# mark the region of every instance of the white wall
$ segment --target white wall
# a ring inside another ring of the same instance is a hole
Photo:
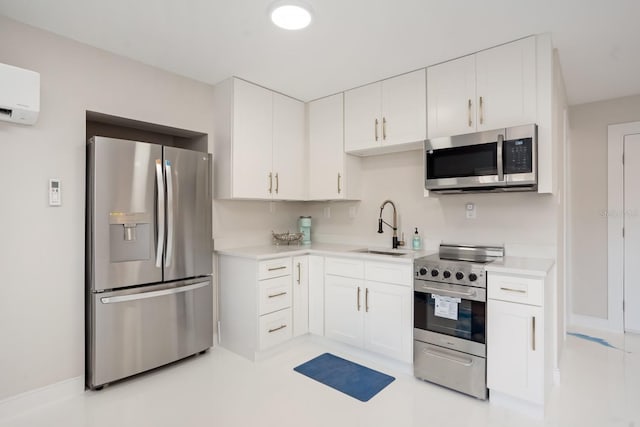
[[[611,124],[640,121],[640,95],[574,106],[570,107],[570,184],[569,195],[570,215],[568,220],[571,256],[569,263],[571,274],[571,293],[570,298],[573,314],[604,319],[608,318],[607,256],[607,126]]]

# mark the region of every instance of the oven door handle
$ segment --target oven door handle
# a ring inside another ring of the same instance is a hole
[[[435,357],[449,361],[468,367],[473,364],[473,360],[456,356],[434,349],[429,348],[422,350],[427,354],[431,356]]]
[[[450,290],[436,288],[423,285],[420,290],[426,291],[440,295],[445,296],[460,297],[473,298],[477,298],[477,294],[475,289],[471,289],[466,292],[462,292]]]

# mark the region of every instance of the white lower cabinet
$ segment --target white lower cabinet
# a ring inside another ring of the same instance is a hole
[[[510,275],[488,272],[487,331],[487,387],[491,390],[490,398],[495,395],[506,396],[539,406],[544,406],[546,393],[551,383],[550,348],[551,334],[544,329],[551,324],[551,316],[550,304],[544,302],[545,279],[540,277],[528,277],[520,275]]]
[[[295,337],[309,333],[309,256],[298,256],[293,258],[293,274],[292,295],[293,299],[292,306],[293,336]]]
[[[242,257],[219,255],[218,267],[220,296],[220,341],[222,346],[252,360],[256,359],[260,351],[269,349],[290,339],[294,333],[294,314],[305,310],[304,307],[296,307],[296,303],[302,305],[305,297],[298,292],[294,293],[293,281],[299,279],[297,267],[290,256],[261,261]],[[305,274],[301,267],[301,275]]]
[[[373,262],[349,259],[327,258],[325,262],[325,337],[363,348],[410,364],[412,360],[412,286],[411,265]],[[391,280],[384,282],[373,280],[383,278]]]

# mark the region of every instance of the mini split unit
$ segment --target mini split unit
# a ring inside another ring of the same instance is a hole
[[[40,74],[36,72],[0,63],[0,120],[12,122],[27,125],[31,125],[36,122],[39,114],[40,104]]]

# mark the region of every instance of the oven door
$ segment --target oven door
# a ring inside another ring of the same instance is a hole
[[[420,280],[414,280],[414,339],[424,342],[460,351],[482,357],[486,356],[485,342],[486,338],[486,289]]]

